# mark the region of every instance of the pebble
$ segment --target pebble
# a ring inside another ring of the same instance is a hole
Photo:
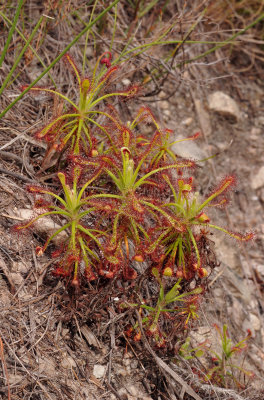
[[[185,119],[180,123],[185,126],[190,126],[192,124],[193,120],[193,118],[191,117],[189,117]]]
[[[103,378],[105,374],[106,368],[105,366],[97,364],[95,364],[93,370],[93,374],[95,377],[95,378],[99,379]]]
[[[169,117],[171,114],[169,109],[165,109],[163,112],[166,117]]]
[[[34,230],[39,233],[44,233],[48,236],[52,235],[56,230],[57,230],[62,227],[61,226],[57,224],[50,218],[45,216],[46,217],[41,218],[34,223]],[[25,221],[28,221],[39,215],[29,209],[20,209],[15,211],[15,214],[21,218]],[[67,233],[64,231],[60,233],[53,239],[54,244],[58,244],[60,243],[67,238]],[[23,221],[20,222],[23,223]]]
[[[262,166],[256,174],[252,176],[251,182],[251,186],[255,191],[263,186],[264,186],[264,166]]]
[[[209,96],[208,101],[208,105],[209,109],[222,115],[228,117],[232,119],[236,122],[240,119],[241,116],[239,108],[236,102],[229,96],[227,94],[220,91],[216,91]]]
[[[125,86],[127,86],[131,85],[131,81],[129,79],[125,78],[122,80],[122,84]]]

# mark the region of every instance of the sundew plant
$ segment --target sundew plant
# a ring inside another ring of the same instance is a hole
[[[38,244],[36,251],[39,258],[45,252],[54,258],[53,274],[65,280],[66,286],[80,290],[88,285],[105,285],[111,280],[115,282],[134,282],[134,288],[142,278],[156,287],[150,300],[144,301],[144,293],[136,292],[122,302],[120,308],[137,308],[142,314],[143,326],[155,345],[165,348],[172,332],[185,331],[198,317],[199,306],[206,290],[206,283],[216,263],[211,262],[208,234],[215,229],[240,242],[250,241],[254,233],[236,233],[215,224],[211,216],[211,209],[226,206],[228,202],[228,192],[237,183],[233,175],[225,176],[203,199],[195,190],[195,161],[182,158],[173,152],[171,146],[177,142],[177,133],[162,126],[148,106],[141,106],[130,121],[124,120],[119,112],[118,102],[131,101],[141,90],[140,85],[134,84],[121,90],[116,90],[116,79],[119,69],[118,63],[112,64],[112,55],[108,50],[98,59],[92,72],[82,77],[77,65],[69,53],[64,56],[66,66],[73,71],[79,95],[77,99],[67,97],[59,91],[47,88],[32,87],[30,93],[41,91],[61,99],[65,104],[62,111],[36,133],[37,138],[50,144],[54,152],[62,153],[62,162],[50,169],[57,174],[56,191],[42,186],[28,186],[28,191],[35,196],[35,218],[24,224],[16,226],[16,231],[23,231],[34,226],[34,222],[44,217],[56,218],[60,223],[60,228],[45,240],[44,244]],[[53,239],[62,232],[66,233],[64,241],[54,249]],[[139,329],[137,324],[129,328],[130,335],[139,338]],[[143,133],[146,123],[153,130],[147,135]],[[195,134],[183,140],[195,140],[199,135]]]

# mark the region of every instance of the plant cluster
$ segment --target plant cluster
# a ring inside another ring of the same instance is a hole
[[[247,387],[246,378],[250,379],[255,375],[250,371],[245,369],[243,365],[245,359],[241,360],[235,356],[240,354],[247,349],[247,342],[251,336],[251,332],[249,329],[247,335],[245,338],[234,344],[229,336],[227,324],[223,325],[222,329],[216,324],[213,325],[220,338],[220,351],[216,352],[211,347],[212,343],[207,340],[199,344],[194,348],[192,348],[190,336],[187,338],[180,348],[178,353],[180,357],[186,360],[192,360],[203,357],[207,359],[206,362],[201,362],[199,368],[193,368],[193,370],[203,382],[210,382],[215,385],[222,387],[229,388],[233,386],[239,389],[243,389]]]
[[[253,233],[242,234],[231,232],[212,223],[209,215],[211,207],[223,207],[228,203],[227,193],[235,184],[234,176],[225,176],[203,200],[195,189],[194,179],[195,161],[177,156],[171,149],[175,142],[172,131],[162,127],[148,107],[140,107],[132,121],[123,121],[113,101],[127,101],[137,95],[141,88],[135,84],[118,91],[112,83],[118,72],[118,65],[112,66],[112,54],[106,51],[98,60],[91,75],[82,77],[70,54],[65,54],[66,65],[73,71],[79,90],[79,98],[75,101],[56,90],[37,87],[31,88],[32,93],[42,91],[60,98],[66,103],[60,113],[37,133],[36,137],[49,143],[45,157],[47,161],[51,151],[58,155],[57,170],[59,189],[55,192],[46,187],[29,186],[28,190],[36,196],[35,207],[36,217],[27,223],[16,227],[19,232],[33,226],[36,221],[47,216],[55,217],[62,226],[48,238],[42,247],[37,247],[37,255],[41,256],[52,243],[53,239],[62,232],[66,232],[66,239],[50,253],[54,260],[54,275],[67,278],[67,282],[76,288],[86,283],[91,285],[93,281],[118,279],[133,280],[146,276],[156,285],[156,294],[149,304],[145,304],[142,295],[137,292],[138,300],[126,299],[122,306],[139,308],[143,314],[143,326],[158,346],[165,346],[168,340],[168,333],[161,328],[163,320],[168,320],[175,329],[185,329],[190,321],[196,319],[200,300],[205,290],[207,278],[213,265],[210,261],[207,234],[211,228],[222,231],[238,241],[249,241]],[[144,135],[145,123],[152,128],[152,135]],[[132,329],[134,336],[139,332],[136,324]],[[196,134],[183,140],[193,140],[197,138]]]

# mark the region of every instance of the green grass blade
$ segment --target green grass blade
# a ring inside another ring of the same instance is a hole
[[[24,2],[24,0],[20,0],[18,4],[15,16],[11,27],[9,32],[8,37],[6,42],[2,53],[0,59],[0,67],[1,69],[2,64],[9,46],[13,34],[16,27],[17,23],[20,13],[21,8]]]

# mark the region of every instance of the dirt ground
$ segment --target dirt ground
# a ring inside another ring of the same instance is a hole
[[[264,300],[264,171],[260,169],[264,164],[264,87],[263,42],[251,30],[240,44],[246,47],[254,37],[262,43],[262,60],[256,56],[251,65],[237,45],[236,49],[218,49],[207,57],[171,71],[155,95],[147,96],[157,86],[153,83],[143,88],[142,95],[132,104],[118,105],[126,119],[143,103],[147,102],[162,125],[174,130],[176,140],[201,132],[198,140],[175,144],[174,153],[196,160],[198,165],[195,174],[198,192],[203,196],[223,177],[232,173],[238,179],[229,206],[214,213],[216,223],[231,230],[242,232],[255,231],[255,240],[242,245],[220,232],[214,231],[210,238],[219,263],[210,280],[207,296],[200,308],[200,318],[189,333],[194,346],[207,339],[219,347],[213,324],[228,324],[229,333],[235,343],[242,340],[250,329],[252,334],[242,365],[255,374],[245,389],[221,388],[200,382],[187,362],[173,363],[173,357],[157,352],[155,358],[145,342],[132,342],[124,335],[125,321],[135,321],[135,316],[128,312],[119,314],[115,311],[116,292],[111,283],[98,291],[85,288],[76,296],[64,283],[51,275],[51,261],[48,254],[37,259],[35,249],[46,235],[40,230],[26,236],[13,234],[12,227],[27,218],[34,201],[25,188],[28,183],[50,183],[51,170],[38,173],[47,145],[36,140],[34,134],[53,114],[55,106],[53,97],[25,95],[0,121],[0,358],[3,366],[0,372],[0,399],[6,399],[9,387],[12,400],[64,399],[191,400],[195,398],[187,388],[192,387],[200,399],[261,399],[264,392]],[[74,29],[80,30],[82,24],[69,12],[66,18],[50,23],[38,50],[49,63],[71,39]],[[148,68],[157,65],[158,60],[167,54],[167,47],[141,55],[123,65],[117,85],[123,85],[128,81],[141,81]],[[29,83],[42,72],[42,66],[32,57],[31,61],[24,57],[17,78],[4,92],[0,100],[2,110],[18,95],[21,85]],[[234,100],[239,111],[239,117],[215,111],[210,107],[210,95],[220,90]],[[73,79],[60,60],[52,72],[59,87],[74,96]],[[107,23],[100,33],[94,28],[98,43],[96,55],[106,51],[109,40]],[[12,64],[18,36],[15,35],[9,52],[1,70],[3,80]],[[178,63],[184,57],[192,58],[204,50],[203,44],[199,48],[186,45],[177,57]],[[27,6],[32,20],[45,10],[36,2],[28,2]],[[185,389],[175,377],[170,379],[160,360],[189,385]],[[76,45],[70,50],[76,60],[82,61],[83,40],[80,46]],[[194,17],[188,10],[185,26],[181,26],[183,36],[187,31]],[[206,31],[206,23],[196,26],[196,37]],[[95,52],[92,44],[88,44],[87,53],[92,63]],[[88,18],[90,9],[79,2],[77,9],[84,7],[83,18]],[[167,24],[176,8],[175,4],[164,18]],[[129,10],[122,8],[124,25],[129,19]],[[148,26],[151,13],[144,17],[142,30]],[[2,25],[0,50],[7,34]],[[117,29],[117,47],[124,39]],[[45,76],[39,84],[52,86]],[[198,368],[206,359],[194,360]],[[128,283],[118,283],[129,291]],[[138,42],[143,41],[144,35],[138,34]],[[32,26],[26,21],[26,29],[32,30]],[[65,9],[56,11],[67,14]],[[210,160],[200,161],[214,155]]]

